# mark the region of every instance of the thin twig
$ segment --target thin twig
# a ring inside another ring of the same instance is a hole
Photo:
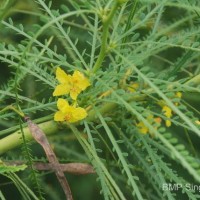
[[[71,174],[80,175],[90,174],[94,174],[95,172],[92,166],[88,164],[80,163],[68,163],[66,164],[60,164],[60,167],[63,172],[66,172]],[[34,166],[37,170],[51,170],[52,168],[51,164],[47,163],[35,163]]]
[[[35,140],[42,146],[44,150],[48,160],[52,167],[61,185],[66,196],[67,200],[73,200],[73,199],[70,188],[63,171],[62,170],[60,166],[60,164],[48,141],[45,134],[44,133],[38,126],[31,121],[29,117],[24,117],[24,118],[27,122],[31,133]]]
[[[60,164],[60,169],[61,167],[62,171],[68,173],[78,175],[94,174],[96,173],[92,166],[88,164],[84,163],[64,163]],[[50,163],[38,162],[38,161],[34,163],[33,166],[36,170],[52,170],[52,164]],[[14,160],[10,161],[6,161],[3,163],[6,163],[8,165],[16,165],[14,166],[25,164],[25,162],[21,160]]]

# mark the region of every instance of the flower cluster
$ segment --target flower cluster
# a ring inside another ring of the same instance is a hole
[[[168,118],[165,122],[166,126],[169,127],[171,126],[171,122],[170,118],[172,117],[172,111],[170,107],[165,104],[166,103],[161,102],[160,104],[162,107],[162,111],[165,117],[166,116]],[[176,92],[175,96],[174,97],[179,99],[180,102],[181,96],[182,98],[182,93],[180,92]],[[178,106],[179,104],[179,102],[176,102],[175,101],[174,105]]]
[[[130,82],[132,83],[130,84],[129,85],[127,89],[128,91],[132,93],[135,92],[137,92],[135,91],[139,88],[139,84],[137,83]]]
[[[198,125],[200,125],[200,120],[197,120],[194,122]]]
[[[56,87],[53,93],[53,96],[58,96],[62,95],[69,94],[72,100],[76,101],[78,96],[78,95],[90,85],[89,81],[82,73],[78,71],[74,71],[73,75],[69,75],[64,72],[60,67],[57,67],[56,74],[56,78],[59,82],[60,84],[56,86]],[[85,109],[80,107],[76,107],[76,102],[72,105],[69,105],[68,101],[64,99],[60,98],[59,98],[57,102],[57,106],[59,110],[55,113],[54,118],[55,121],[66,121],[71,123],[84,119],[87,115],[87,113]]]
[[[161,106],[163,115],[166,117],[165,123],[166,127],[170,127],[171,125],[171,119],[173,114],[172,110],[168,105],[167,107],[166,103],[162,100],[157,103]],[[146,118],[146,120],[150,123],[148,124],[152,125],[156,130],[161,124],[162,119],[159,117],[155,117],[151,114],[149,114]],[[145,134],[150,133],[150,131],[148,127],[141,121],[139,121],[136,125],[140,133]],[[173,97],[175,102],[174,105],[177,106],[179,105],[182,95],[182,93],[180,92],[176,92]],[[132,88],[133,92],[137,89],[137,85],[132,85],[131,90]],[[198,123],[196,120],[196,124]],[[176,102],[175,100],[176,97]]]
[[[161,118],[159,117],[155,117],[151,114],[149,115],[148,115],[146,119],[149,123],[150,124],[156,129],[160,126],[161,122]],[[140,133],[145,134],[147,134],[149,132],[149,128],[141,121],[135,125],[137,126],[137,127]]]
[[[171,108],[165,105],[162,107],[162,111],[164,115],[168,118],[165,122],[166,126],[169,127],[171,126],[171,122],[170,119],[172,116],[172,112]]]

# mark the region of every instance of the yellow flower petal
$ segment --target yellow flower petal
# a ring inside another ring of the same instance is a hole
[[[176,92],[176,97],[181,98],[182,97],[182,93],[180,92]]]
[[[82,80],[82,82],[79,87],[83,90],[85,90],[89,85],[90,87],[90,85],[89,81],[85,78],[86,79]]]
[[[76,119],[78,122],[78,120],[82,120],[82,119],[86,118],[87,114],[86,110],[80,107],[76,108],[75,108],[72,114],[74,119]]]
[[[137,83],[132,83],[127,87],[129,88],[127,88],[129,92],[135,92],[136,90],[139,86],[139,84]]]
[[[162,111],[166,117],[171,118],[172,114],[172,112],[171,108],[170,108],[167,106],[163,106]]]
[[[78,95],[79,95],[81,91],[78,87],[74,87],[70,89],[70,97],[74,100],[76,100]]]
[[[148,128],[147,127],[143,127],[139,129],[140,131],[140,133],[145,134],[149,133],[148,132]]]
[[[70,81],[70,75],[67,75],[64,70],[63,70],[59,67],[57,67],[56,74],[56,79],[61,83],[66,83]]]
[[[160,117],[156,117],[155,119],[154,117],[154,121],[159,124],[161,123],[162,119]]]
[[[72,106],[70,106],[70,109],[69,107],[68,111],[65,116],[65,120],[71,123],[73,123],[83,119],[87,116],[87,112],[85,111],[86,110],[80,107],[76,108]]]
[[[73,77],[73,83],[77,86],[75,87],[79,87],[81,90],[85,90],[90,84],[88,79],[80,72],[76,70],[73,74],[72,79]]]
[[[67,112],[67,111],[69,108],[70,107],[68,103],[65,99],[59,98],[57,102],[57,105],[58,109],[64,113]]]
[[[166,120],[165,123],[167,127],[170,127],[171,125],[171,121],[170,120]]]
[[[139,122],[137,125],[139,132],[143,134],[147,134],[148,133],[148,129],[144,124],[143,122]]]
[[[57,86],[56,87],[53,93],[53,96],[58,96],[66,94],[68,94],[70,90],[70,86],[66,84],[61,84]]]
[[[64,121],[65,119],[65,114],[62,112],[61,111],[57,111],[54,116],[54,121]]]

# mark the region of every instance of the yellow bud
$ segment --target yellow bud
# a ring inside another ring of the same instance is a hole
[[[182,93],[180,92],[176,92],[176,97],[181,98],[182,97]]]
[[[171,125],[171,121],[170,120],[166,120],[165,124],[166,124],[167,127],[170,127]]]

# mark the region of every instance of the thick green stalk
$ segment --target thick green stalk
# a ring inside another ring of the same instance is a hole
[[[99,55],[97,60],[93,68],[93,72],[95,73],[101,66],[103,61],[106,54],[106,53],[108,42],[107,43],[109,32],[109,28],[112,21],[114,15],[119,5],[120,5],[118,1],[116,1],[110,12],[108,16],[102,16],[103,29],[101,42],[101,46]]]
[[[18,146],[23,143],[21,132],[22,131],[18,130],[13,133],[5,137],[0,140],[0,155]],[[59,124],[55,122],[52,120],[39,124],[39,127],[43,130],[46,135],[49,135],[54,134],[59,131]],[[118,105],[114,103],[106,103],[100,110],[100,112],[102,115],[111,111]],[[28,128],[28,127],[24,128],[23,129],[24,135],[27,140],[32,140],[33,138]],[[96,113],[92,110],[91,109],[87,118],[88,121],[92,121],[95,120],[96,116]]]
[[[23,143],[21,132],[20,130],[17,131],[5,137],[0,140],[0,155],[18,146]],[[52,121],[49,121],[39,124],[39,127],[48,135],[56,133],[58,130],[58,126],[56,122]],[[32,136],[28,128],[28,127],[24,128],[23,129],[25,138],[28,140],[32,140]]]

